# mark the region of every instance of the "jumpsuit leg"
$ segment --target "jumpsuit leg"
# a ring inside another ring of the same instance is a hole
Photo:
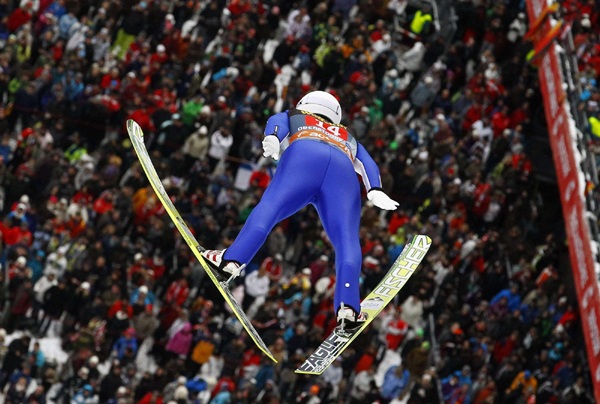
[[[279,222],[297,212],[313,200],[316,196],[324,179],[326,170],[331,154],[331,146],[311,141],[299,141],[290,145],[283,155],[278,168],[271,183],[266,190],[261,200],[248,217],[247,221],[234,242],[225,252],[223,259],[248,264],[266,240],[273,227]]]
[[[359,236],[361,209],[360,186],[351,161],[342,153],[332,148],[332,160],[329,166],[315,205],[326,232],[334,247],[335,253],[336,281],[334,299],[334,306],[337,311],[341,301],[346,306],[351,306],[356,312],[360,312],[360,300],[359,281],[362,264],[362,255]]]

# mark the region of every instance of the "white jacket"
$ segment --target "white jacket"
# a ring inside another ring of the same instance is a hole
[[[61,276],[66,269],[68,263],[66,258],[63,254],[60,258],[56,252],[52,252],[48,257],[46,261],[45,271],[49,269],[53,269],[57,272],[57,276]]]
[[[371,387],[371,383],[374,379],[374,376],[367,371],[363,371],[358,373],[353,382],[353,386],[351,392],[351,397],[361,400],[365,398],[366,394],[370,391]]]
[[[215,131],[211,137],[210,146],[208,153],[209,156],[215,159],[221,160],[227,157],[230,148],[233,142],[233,138],[231,135],[225,136],[219,131]]]
[[[402,310],[401,318],[409,325],[415,329],[422,328],[424,325],[424,321],[422,317],[423,313],[423,302],[420,300],[416,300],[414,296],[410,296],[401,306]]]
[[[269,292],[270,281],[267,275],[260,277],[258,275],[258,269],[245,277],[245,286],[246,288],[245,293],[253,297],[257,297],[264,296]]]
[[[69,207],[68,208],[66,213],[69,220],[76,215],[77,211],[78,212],[80,213],[82,218],[86,223],[89,222],[89,216],[88,212],[86,208],[81,206],[77,203],[71,203]]]
[[[44,295],[49,288],[53,286],[58,284],[57,280],[50,281],[46,274],[36,282],[33,289],[35,294],[35,298],[38,303],[43,303]]]
[[[216,358],[213,356],[211,356],[208,361],[209,362],[204,363],[201,367],[200,375],[206,380],[208,378],[213,378],[216,380],[218,380],[222,372],[224,366],[224,362],[223,358]]]

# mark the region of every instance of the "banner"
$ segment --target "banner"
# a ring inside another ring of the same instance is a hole
[[[584,195],[585,184],[581,170],[575,159],[575,153],[579,153],[575,141],[575,125],[570,124],[571,118],[566,105],[563,89],[563,80],[556,46],[553,42],[543,55],[539,64],[539,76],[550,140],[557,175],[568,242],[571,263],[579,304],[581,320],[596,401],[600,403],[600,335],[599,331],[600,315],[600,299],[594,265],[594,261],[590,243],[590,234],[585,214]],[[527,0],[528,15],[532,26],[548,5],[547,0]],[[551,30],[550,17],[540,25],[538,37],[542,38]]]

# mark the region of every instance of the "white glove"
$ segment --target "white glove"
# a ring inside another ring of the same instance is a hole
[[[264,152],[263,155],[265,157],[271,157],[275,160],[279,160],[280,147],[280,143],[278,137],[274,135],[268,135],[263,139],[262,144]]]
[[[376,206],[381,209],[388,210],[395,210],[399,207],[399,203],[393,200],[382,191],[377,189],[372,189],[367,193],[367,197],[369,201],[370,201]]]

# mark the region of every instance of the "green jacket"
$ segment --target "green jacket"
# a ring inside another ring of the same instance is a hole
[[[186,126],[192,126],[194,123],[196,117],[202,108],[203,104],[198,102],[190,101],[184,105],[183,110],[182,118],[183,122]]]

